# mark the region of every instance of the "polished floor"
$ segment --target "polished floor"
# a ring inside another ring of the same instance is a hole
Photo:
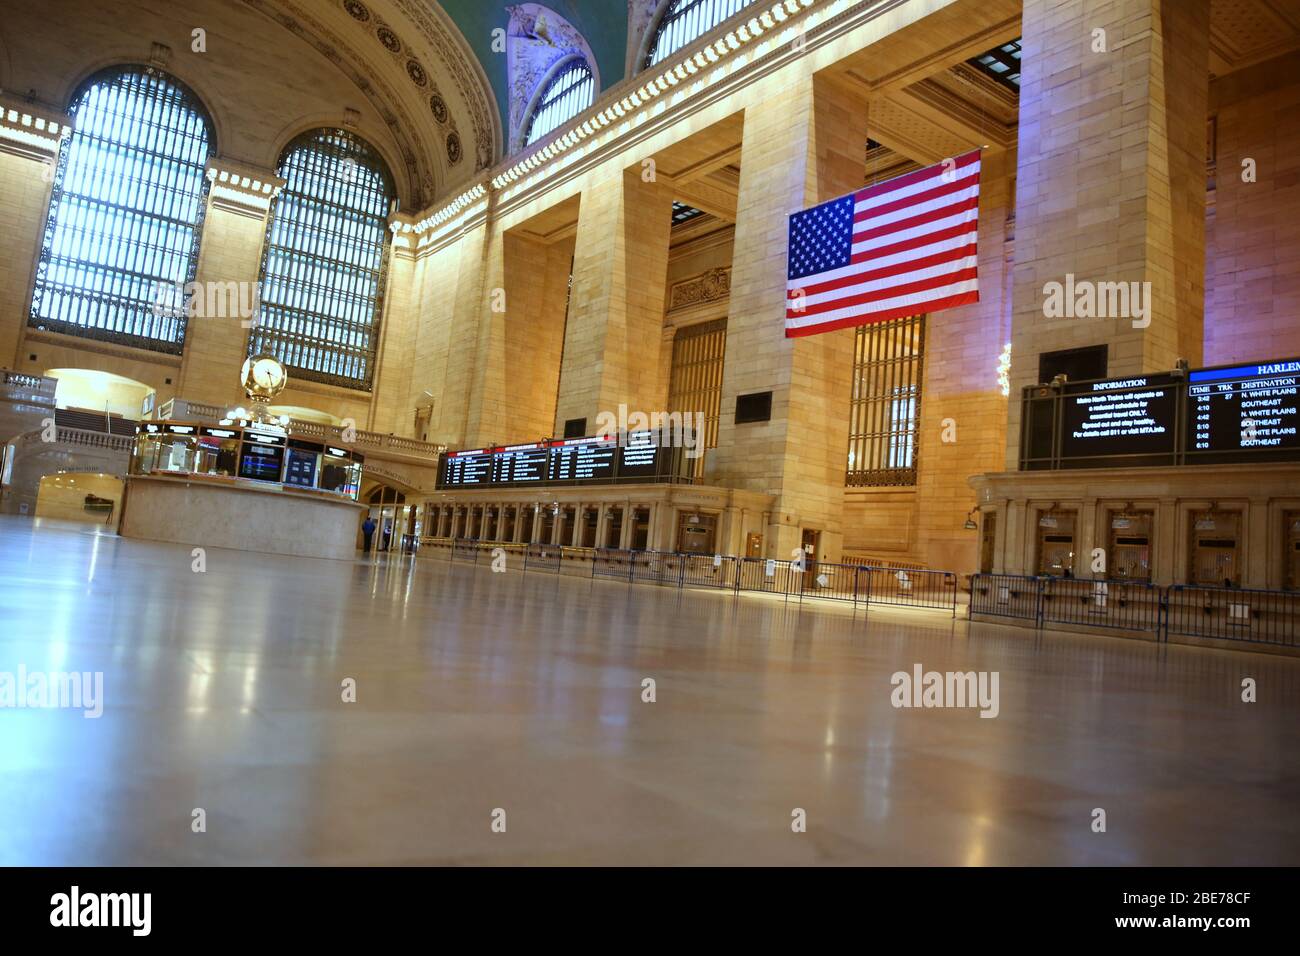
[[[103,671],[104,714],[93,720],[74,710],[0,709],[0,864],[1298,864],[1300,856],[1300,660],[955,622],[937,612],[861,611],[740,597],[393,557],[334,562],[210,550],[198,574],[188,547],[124,540],[79,528],[0,517],[0,672]],[[1000,715],[988,720],[969,709],[894,709],[890,675],[920,663],[926,670],[999,672]],[[1257,680],[1258,703],[1240,702],[1242,678]],[[191,832],[193,808],[206,811],[206,833]],[[791,832],[794,808],[806,811],[807,832]],[[656,702],[642,702],[642,679],[656,680]],[[344,679],[356,679],[356,703],[342,702]],[[1106,832],[1093,832],[1094,808],[1106,810]],[[505,832],[492,832],[495,810],[505,810]]]

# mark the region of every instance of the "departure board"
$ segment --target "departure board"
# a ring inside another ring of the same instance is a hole
[[[612,437],[596,436],[568,439],[552,439],[526,444],[446,452],[437,482],[440,488],[516,487],[529,485],[667,481],[676,478],[683,461],[684,450],[661,443],[661,436],[657,432],[644,431],[627,434],[621,443]]]
[[[447,453],[444,468],[443,483],[449,486],[463,486],[470,487],[492,485],[494,457],[490,451],[481,449]]]
[[[1185,445],[1189,454],[1210,452],[1300,451],[1297,428],[1300,423],[1297,413],[1300,378],[1300,360],[1197,370],[1189,373],[1188,390],[1189,425]]]
[[[539,442],[531,444],[507,446],[494,454],[493,484],[544,482],[548,476],[550,454],[546,443]]]
[[[1300,460],[1300,358],[1134,376],[1130,378],[1031,386],[1022,391],[1021,469],[1036,469],[1215,464]]]
[[[618,447],[614,441],[599,436],[595,437],[562,440],[551,447],[549,480],[559,482],[576,480],[581,481],[613,480],[615,473],[615,466]]]

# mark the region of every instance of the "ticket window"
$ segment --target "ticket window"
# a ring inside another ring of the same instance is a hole
[[[240,441],[238,434],[232,432],[229,437],[211,434],[202,435],[197,439],[195,473],[228,477],[235,475]]]
[[[763,537],[762,533],[752,532],[746,533],[745,557],[758,558],[762,557]]]
[[[620,548],[622,529],[625,516],[624,508],[609,508],[605,529],[605,547],[612,548]]]
[[[637,508],[632,511],[632,533],[630,547],[635,550],[648,550],[650,531],[650,511],[646,508]]]
[[[535,511],[532,507],[521,507],[517,517],[521,532],[519,536],[519,540],[526,543],[532,543]]]
[[[1149,511],[1112,511],[1109,518],[1110,534],[1106,576],[1114,579],[1147,582],[1151,582],[1151,543],[1153,539],[1154,514]]]
[[[1286,532],[1283,536],[1286,551],[1284,567],[1284,587],[1289,590],[1300,590],[1300,512],[1289,512],[1284,515]]]
[[[560,526],[559,531],[561,544],[574,544],[573,533],[577,516],[577,510],[573,507],[563,507],[559,516]]]
[[[997,512],[987,512],[982,515],[979,567],[981,573],[993,573],[997,525]]]
[[[498,527],[498,540],[505,542],[509,542],[514,540],[514,535],[516,516],[516,509],[513,507],[503,507],[501,510],[501,515]]]
[[[350,455],[346,450],[325,445],[320,460],[320,469],[319,488],[357,500],[359,495],[362,473],[362,459],[357,456]]]
[[[1073,565],[1077,519],[1077,511],[1054,509],[1039,513],[1037,525],[1037,569],[1039,574],[1054,576],[1074,576]]]
[[[580,546],[591,548],[596,546],[596,538],[599,515],[598,510],[593,508],[585,508],[580,511],[581,532],[579,542]]]
[[[484,519],[483,532],[480,536],[483,540],[494,541],[499,540],[498,531],[500,526],[501,510],[495,507],[486,507],[484,510]]]
[[[1190,552],[1188,581],[1192,584],[1219,587],[1239,586],[1241,562],[1241,515],[1235,512],[1213,511],[1198,511],[1190,515],[1191,529],[1189,537]]]
[[[538,541],[544,543],[553,543],[557,516],[554,508],[549,506],[543,506],[536,514],[535,520],[540,522],[541,526]]]
[[[677,541],[677,550],[681,552],[700,554],[714,554],[716,546],[716,524],[717,520],[715,516],[695,513],[679,513]],[[757,546],[761,548],[761,537],[758,537]]]

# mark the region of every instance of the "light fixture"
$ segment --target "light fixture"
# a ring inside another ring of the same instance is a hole
[[[1007,342],[1004,346],[998,360],[997,373],[997,379],[1002,396],[1009,396],[1010,389],[1009,374],[1011,366],[1011,343]]]
[[[978,524],[974,519],[974,515],[979,512],[979,505],[975,505],[969,512],[963,526],[964,530],[971,531],[978,530]]]

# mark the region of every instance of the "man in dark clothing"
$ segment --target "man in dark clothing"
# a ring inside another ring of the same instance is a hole
[[[372,539],[376,527],[376,523],[373,517],[367,516],[362,526],[363,538],[363,551],[368,554],[371,550]]]

